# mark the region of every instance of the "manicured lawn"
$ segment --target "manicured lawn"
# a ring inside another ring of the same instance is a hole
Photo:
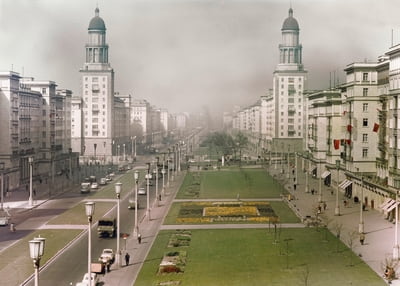
[[[186,175],[184,182],[179,191],[176,198],[178,199],[197,198],[206,198],[211,199],[216,198],[226,198],[237,199],[238,194],[240,198],[276,198],[286,191],[276,182],[263,169],[241,168],[236,169],[226,169],[214,171],[191,172]]]
[[[342,285],[365,286],[386,285],[384,281],[379,277],[361,260],[344,245],[340,242],[339,252],[336,251],[337,241],[333,235],[327,233],[328,241],[324,241],[326,234],[322,231],[318,232],[314,229],[280,229],[279,243],[274,243],[275,239],[274,229],[240,229],[236,230],[191,230],[191,240],[188,247],[167,247],[174,231],[161,231],[156,240],[136,281],[135,286],[159,285],[160,282],[173,281],[181,281],[181,285],[247,285],[316,285],[333,286]],[[177,252],[184,251],[187,256],[183,273],[158,274],[159,265],[165,253]]]
[[[197,219],[202,218],[203,210],[204,204],[212,205],[212,202],[207,203],[194,201],[191,203],[185,203],[177,202],[173,203],[170,209],[168,214],[165,219],[164,224],[190,224],[213,223],[269,223],[266,221],[258,220],[250,221],[252,220],[244,221],[217,221],[209,222],[203,221],[201,222]],[[284,202],[280,201],[272,201],[268,203],[278,217],[280,223],[297,223],[301,221],[299,219]],[[193,215],[188,214],[187,216],[180,215],[181,208],[187,209],[187,205],[191,205],[189,204],[193,204]],[[183,217],[189,218],[193,217],[193,220],[182,221],[182,222],[177,219]],[[199,211],[195,213],[196,208],[196,204],[200,204],[198,205]],[[259,202],[264,204],[268,202],[266,202]],[[262,212],[260,217],[264,217],[263,216]]]
[[[1,285],[19,285],[33,273],[34,269],[32,260],[29,255],[29,245],[28,241],[39,236],[46,238],[44,255],[41,260],[41,265],[44,265],[46,261],[52,257],[68,243],[76,237],[82,230],[38,230],[25,237],[12,246],[0,252],[0,269]]]

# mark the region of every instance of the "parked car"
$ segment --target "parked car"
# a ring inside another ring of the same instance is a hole
[[[113,264],[115,260],[115,255],[112,249],[105,248],[107,249],[103,249],[102,253],[99,258],[99,262],[100,261],[104,263],[108,263]]]
[[[138,193],[140,195],[146,195],[147,193],[146,189],[144,188],[139,188]]]
[[[90,188],[91,184],[88,182],[85,182],[81,183],[81,193],[88,193],[90,192]]]
[[[98,189],[99,186],[97,182],[93,182],[91,185],[91,189]]]
[[[79,285],[96,286],[99,282],[99,278],[97,274],[95,273],[91,273],[91,276],[89,280],[89,274],[87,273],[86,272],[82,280],[81,284],[76,284]]]
[[[99,184],[102,185],[106,185],[107,183],[107,179],[105,178],[101,178]]]

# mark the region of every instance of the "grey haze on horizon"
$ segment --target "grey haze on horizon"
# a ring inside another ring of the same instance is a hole
[[[400,8],[400,2],[393,0],[296,0],[289,1],[273,0],[244,1],[226,0],[213,1],[191,0],[98,0],[0,0],[0,70],[12,70],[39,80],[54,80],[60,88],[70,89],[76,94],[80,94],[80,82],[79,69],[83,66],[88,25],[97,4],[107,29],[107,41],[109,45],[109,60],[115,72],[115,91],[125,94],[130,93],[136,98],[144,98],[157,107],[166,108],[171,112],[200,111],[206,105],[212,112],[230,111],[234,105],[246,106],[252,104],[272,86],[272,74],[279,60],[278,46],[281,40],[281,27],[291,4],[300,27],[300,41],[303,46],[303,63],[308,73],[308,89],[328,88],[330,72],[336,71],[342,83],[344,78],[342,70],[349,63],[367,60],[374,61],[391,47],[391,32],[393,28],[395,44],[400,42],[400,19],[397,12]]]

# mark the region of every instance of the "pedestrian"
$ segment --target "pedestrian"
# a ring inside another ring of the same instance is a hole
[[[363,245],[364,245],[365,237],[364,233],[361,233],[360,236],[360,244]]]
[[[326,202],[323,202],[323,204],[324,212],[326,210],[327,206]]]
[[[313,187],[311,190],[311,193],[313,196],[315,191]]]
[[[142,241],[141,234],[138,234],[137,239],[139,244],[141,244],[141,239]]]
[[[296,186],[297,188],[296,184],[293,185],[294,191],[296,191]]]
[[[127,253],[125,254],[125,258],[126,266],[130,265],[129,264],[130,257],[129,253]]]
[[[161,200],[161,194],[159,194],[159,198],[158,198],[160,202]]]
[[[36,195],[36,191],[37,190],[33,189],[33,194],[34,198]]]
[[[347,200],[344,200],[343,203],[344,203],[344,207],[347,207]]]
[[[322,209],[320,205],[318,207],[318,214],[321,214]]]

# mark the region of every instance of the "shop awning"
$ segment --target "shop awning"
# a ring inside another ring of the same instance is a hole
[[[345,189],[352,184],[352,181],[346,179],[346,180],[343,181],[339,186],[340,188]]]
[[[384,209],[386,205],[390,203],[392,200],[391,198],[386,198],[384,202],[380,205],[379,206],[380,209]]]
[[[330,175],[332,174],[328,171],[327,171],[323,172],[323,174],[321,176],[322,179],[324,179]]]
[[[389,212],[393,210],[399,203],[400,202],[393,201],[391,205],[386,209],[386,212]]]

